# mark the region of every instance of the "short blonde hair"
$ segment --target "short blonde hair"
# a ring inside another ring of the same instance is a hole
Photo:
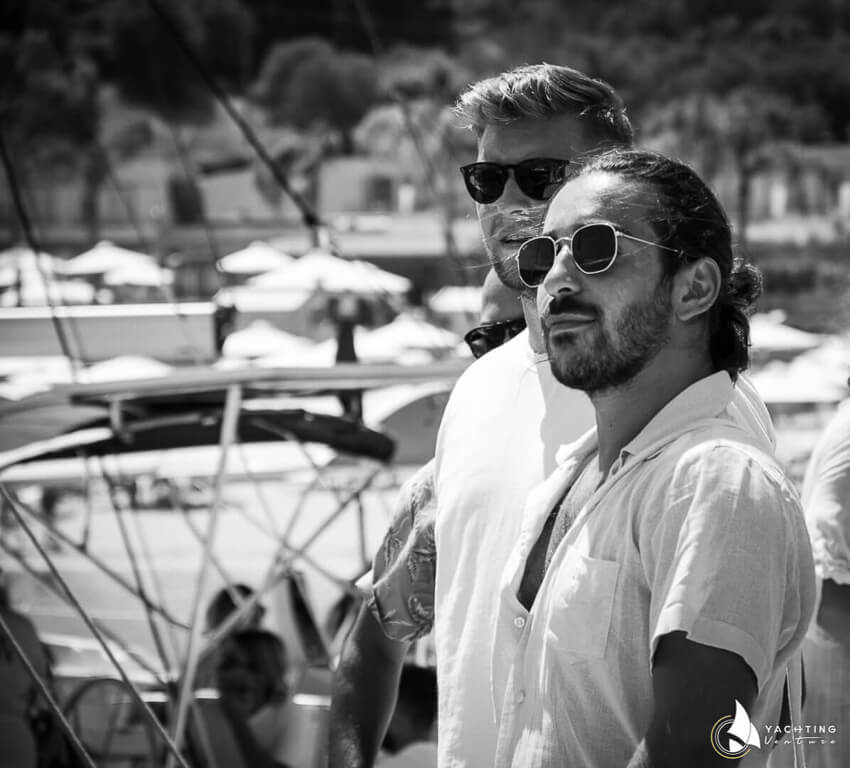
[[[619,145],[631,145],[633,141],[633,130],[621,98],[608,82],[593,78],[578,70],[566,66],[543,63],[521,66],[497,76],[474,83],[462,94],[456,106],[456,114],[480,136],[488,125],[506,125],[522,119],[545,119],[567,114],[574,115],[587,123],[588,133],[608,142]]]

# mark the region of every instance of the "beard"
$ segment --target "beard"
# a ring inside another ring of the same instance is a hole
[[[672,309],[669,283],[663,280],[651,298],[634,302],[623,310],[616,322],[613,332],[606,330],[598,318],[590,327],[576,333],[558,335],[557,340],[552,340],[544,323],[544,337],[553,376],[562,384],[589,394],[619,388],[631,381],[657,354],[668,341],[668,330]]]
[[[522,292],[528,292],[530,289],[520,280],[518,270],[515,259],[515,252],[507,252],[498,246],[492,246],[487,243],[485,238],[485,246],[489,261],[500,281],[509,288]]]
[[[537,205],[507,212],[496,206],[487,206],[477,205],[477,213],[481,227],[482,241],[490,263],[502,283],[508,287],[534,297],[537,291],[525,285],[520,279],[516,262],[516,253],[521,243],[530,238],[538,235],[542,227],[545,205]],[[515,240],[515,247],[510,247],[499,239],[499,233],[503,235],[506,229]]]

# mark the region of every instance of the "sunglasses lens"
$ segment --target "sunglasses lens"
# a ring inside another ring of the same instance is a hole
[[[575,231],[572,237],[572,254],[577,267],[584,273],[591,274],[603,272],[610,267],[616,255],[617,247],[616,231],[611,227],[603,224],[595,224],[582,227]]]
[[[514,171],[517,184],[523,193],[532,199],[541,200],[547,200],[552,197],[566,177],[566,170],[569,164],[562,160],[542,159],[538,160],[529,160],[518,164]]]
[[[535,287],[541,284],[546,275],[553,266],[555,255],[555,244],[550,238],[541,236],[533,238],[523,243],[518,250],[516,257],[520,279],[526,286]]]
[[[475,163],[461,168],[463,174],[467,190],[472,198],[480,204],[489,204],[495,202],[503,193],[508,172],[502,167],[493,163]]]
[[[489,323],[472,329],[465,335],[464,340],[467,344],[473,356],[477,359],[508,341],[521,332],[526,326],[524,319],[500,321]]]
[[[502,342],[503,334],[495,333],[490,329],[476,328],[469,332],[465,337],[467,345],[474,358],[478,359],[488,352],[499,346]]]

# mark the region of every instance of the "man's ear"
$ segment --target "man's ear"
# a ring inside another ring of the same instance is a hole
[[[707,257],[703,257],[685,264],[674,276],[672,294],[673,310],[675,315],[681,322],[687,322],[707,312],[717,299],[720,291],[722,279],[721,272],[715,260]]]

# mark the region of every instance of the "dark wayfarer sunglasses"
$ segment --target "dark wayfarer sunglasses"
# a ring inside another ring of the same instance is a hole
[[[546,275],[553,266],[557,255],[563,247],[568,247],[573,260],[577,268],[586,275],[593,275],[605,272],[613,265],[618,254],[618,238],[624,238],[650,246],[654,246],[681,255],[682,251],[626,234],[607,223],[595,223],[578,227],[572,235],[554,239],[548,236],[539,236],[529,239],[520,246],[515,256],[520,279],[528,287],[537,287],[542,283]]]
[[[502,164],[490,162],[478,162],[460,167],[469,195],[479,204],[490,204],[500,199],[512,169],[518,188],[531,199],[544,201],[550,199],[566,177],[567,167],[571,164],[568,160],[549,158],[533,158],[514,164]]]
[[[472,329],[464,335],[464,340],[468,346],[473,356],[477,359],[513,338],[526,328],[526,322],[522,317],[518,319],[485,323]]]

